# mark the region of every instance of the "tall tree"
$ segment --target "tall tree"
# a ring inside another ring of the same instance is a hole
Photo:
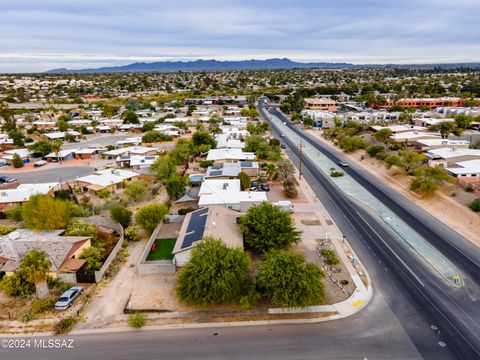
[[[415,178],[411,180],[410,185],[410,189],[423,195],[429,195],[435,192],[443,182],[452,182],[453,180],[448,174],[446,170],[440,166],[431,167],[429,166],[424,166],[419,168],[414,172]]]
[[[21,267],[27,269],[28,273],[28,278],[31,283],[35,284],[36,294],[37,298],[43,298],[47,297],[49,293],[47,281],[47,275],[50,270],[52,263],[48,258],[46,253],[37,250],[33,250],[25,256],[21,261]]]
[[[58,139],[55,139],[52,144],[52,149],[60,163],[61,165],[62,163],[62,159],[60,155],[61,147],[62,149],[63,144],[62,140]]]

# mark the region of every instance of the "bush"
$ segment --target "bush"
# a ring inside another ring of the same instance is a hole
[[[465,191],[469,193],[473,193],[474,192],[474,188],[473,187],[469,185],[469,187],[468,185],[465,189]]]
[[[91,206],[89,205],[75,205],[70,207],[70,216],[73,217],[88,217],[94,214]]]
[[[124,231],[124,235],[127,240],[132,241],[136,241],[140,240],[141,237],[136,226],[128,226]]]
[[[340,171],[335,170],[331,170],[330,175],[332,177],[340,177],[344,176],[344,173]]]
[[[147,131],[142,137],[142,142],[145,143],[154,143],[168,141],[172,141],[172,136],[166,134],[158,131],[152,130],[151,131]]]
[[[137,329],[141,328],[145,325],[146,321],[146,318],[144,314],[142,313],[133,313],[135,314],[130,314],[129,319],[128,321],[130,326],[133,328],[137,328]]]
[[[346,152],[353,152],[359,149],[361,149],[365,148],[367,144],[364,140],[357,136],[345,136],[340,139],[339,144],[340,148]]]
[[[131,221],[132,215],[132,211],[131,211],[123,206],[119,205],[118,205],[111,208],[110,211],[111,218],[115,221],[121,224],[124,228],[128,227]]]
[[[28,202],[22,206],[22,216],[26,228],[37,231],[44,230],[64,229],[67,225],[70,218],[70,206],[68,202],[59,199],[55,199],[48,195],[32,195]]]
[[[324,287],[322,281],[323,274],[315,264],[306,262],[303,255],[290,253],[284,250],[274,250],[267,254],[266,259],[260,264],[256,280],[259,288],[262,293],[277,306],[286,307],[302,307],[322,304],[324,300]]]
[[[128,185],[124,192],[130,201],[138,202],[144,200],[145,197],[147,192],[147,183],[142,180],[138,180],[133,182]]]
[[[248,270],[249,261],[248,257],[241,248],[237,248],[233,249],[225,245],[221,240],[207,237],[201,242],[193,248],[190,260],[182,270],[178,279],[178,283],[177,294],[182,301],[193,304],[205,306],[220,304],[230,303],[234,301],[238,301],[243,294],[249,279]]]
[[[83,266],[84,271],[87,273],[92,273],[101,269],[103,262],[104,257],[101,250],[99,248],[92,246],[88,247],[90,248],[85,248],[80,255],[80,259],[85,259],[86,263]]]
[[[9,233],[14,231],[18,228],[15,226],[10,226],[0,225],[0,236],[3,236],[9,234]]]
[[[282,210],[280,207],[265,201],[249,208],[246,215],[240,216],[239,221],[240,229],[244,235],[246,244],[254,250],[258,252],[266,252],[272,249],[282,248],[300,241],[300,232],[296,230],[293,220],[289,212]]]
[[[366,151],[367,152],[369,156],[373,157],[377,156],[378,153],[386,151],[385,150],[385,148],[383,146],[379,145],[372,145],[367,148]]]
[[[33,320],[33,317],[31,313],[27,313],[23,314],[20,318],[19,321],[26,323],[27,323],[32,320]]]
[[[31,309],[31,313],[32,315],[36,315],[54,309],[54,306],[57,300],[56,297],[46,297],[48,298],[40,299],[36,299],[32,302]]]
[[[179,175],[174,175],[165,181],[164,180],[165,186],[165,188],[169,196],[177,199],[185,195],[186,189],[186,178]]]
[[[155,203],[148,205],[144,206],[139,209],[135,217],[135,221],[146,231],[151,234],[155,229],[160,222],[168,212],[168,206],[164,203]]]
[[[100,198],[105,199],[103,198],[108,198],[110,195],[110,191],[107,189],[102,189],[98,191],[97,194]]]
[[[376,154],[376,158],[380,160],[384,160],[391,155],[389,153],[385,151],[381,151]]]
[[[329,265],[336,265],[340,263],[340,261],[337,256],[335,251],[330,249],[324,249],[320,251],[322,255],[325,259],[325,263]]]
[[[243,191],[249,189],[251,184],[250,177],[244,172],[240,172],[237,176],[237,177],[240,181],[241,185],[241,190]]]
[[[470,205],[470,207],[473,211],[477,212],[480,212],[480,198],[476,198],[478,199],[473,200]]]
[[[74,220],[69,223],[69,224],[64,234],[66,236],[83,236],[96,237],[96,233],[97,233],[95,226],[89,224],[82,220]]]
[[[283,182],[283,186],[284,194],[289,198],[295,198],[298,196],[298,192],[297,192],[295,180],[294,181],[293,177],[289,177]]]
[[[56,335],[69,333],[72,329],[76,322],[75,318],[68,317],[60,320],[56,323],[53,329],[54,334],[56,334]]]
[[[8,206],[5,211],[8,219],[16,221],[21,221],[23,220],[22,215],[22,209],[21,205],[15,205],[11,206]]]
[[[35,285],[29,281],[28,276],[28,270],[20,268],[11,276],[5,276],[1,282],[0,287],[7,296],[14,297],[24,297],[32,295],[35,291]]]
[[[19,155],[15,153],[12,159],[12,166],[15,168],[22,168],[24,165],[24,163],[22,159]]]
[[[203,169],[207,169],[208,167],[213,165],[215,163],[211,160],[201,160],[199,163],[200,167],[205,168]]]

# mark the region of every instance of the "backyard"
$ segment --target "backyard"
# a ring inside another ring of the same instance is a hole
[[[147,261],[162,260],[170,260],[174,258],[172,252],[177,238],[164,238],[162,239],[156,239],[147,257]]]

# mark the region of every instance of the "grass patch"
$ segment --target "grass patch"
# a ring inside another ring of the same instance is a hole
[[[170,260],[174,258],[172,252],[177,238],[165,238],[163,239],[155,239],[156,249],[151,251],[147,257],[147,261],[158,260]]]

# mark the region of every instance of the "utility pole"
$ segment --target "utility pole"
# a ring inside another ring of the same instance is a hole
[[[302,153],[303,145],[302,140],[300,140],[299,149],[299,180],[301,179],[302,173]]]

